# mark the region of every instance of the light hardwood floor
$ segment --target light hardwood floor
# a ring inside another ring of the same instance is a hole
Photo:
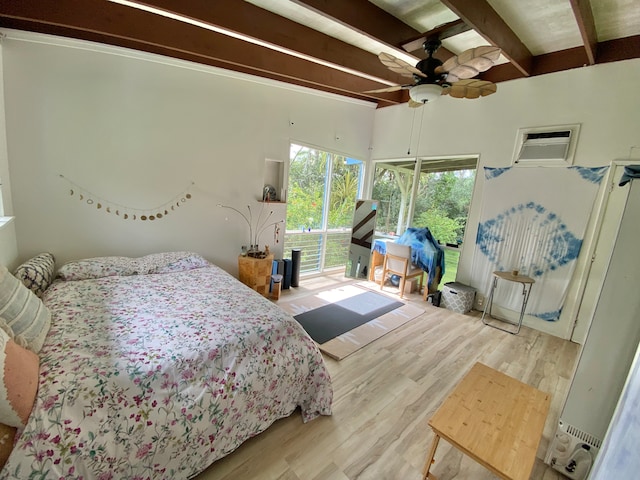
[[[425,308],[424,314],[339,362],[325,357],[334,387],[333,415],[303,424],[299,412],[276,422],[266,431],[241,445],[236,451],[215,463],[196,479],[211,480],[277,479],[282,480],[415,480],[420,479],[425,457],[433,436],[427,422],[443,400],[475,362],[479,361],[552,395],[552,402],[531,480],[559,480],[565,478],[542,463],[559,416],[579,349],[579,345],[524,327],[517,337],[483,325],[478,311],[463,316],[423,302],[419,294],[410,294],[403,299]],[[440,480],[481,480],[498,478],[441,440],[432,471]],[[342,274],[300,280],[300,287],[283,291],[283,299],[333,288],[347,281]]]

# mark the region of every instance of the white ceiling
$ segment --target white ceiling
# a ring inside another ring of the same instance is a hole
[[[382,106],[404,103],[409,98],[406,91],[375,93],[369,91],[406,83],[406,79],[384,67],[377,58],[378,53],[386,52],[413,65],[426,56],[420,46],[426,37],[439,37],[443,47],[434,55],[443,61],[470,48],[489,44],[500,48],[503,54],[495,66],[480,75],[480,79],[494,83],[602,63],[640,57],[640,0],[226,0],[222,1],[186,0],[34,0],[27,2],[0,2],[0,27],[61,35],[165,55],[378,103]],[[437,28],[452,21],[459,30],[450,36],[452,25]]]
[[[534,55],[541,55],[581,46],[583,41],[569,0],[486,0]],[[599,42],[636,35],[640,34],[640,0],[590,0]],[[418,31],[427,32],[438,26],[460,18],[438,0],[368,0],[373,4],[401,20]],[[285,9],[307,9],[293,0],[246,0],[268,10],[275,11],[279,9],[285,17],[290,18]],[[487,42],[476,32],[469,32],[468,38],[462,41],[453,40],[442,43],[455,53],[459,53],[463,50]],[[312,16],[306,19],[307,25],[315,29],[321,29],[324,21],[321,16]],[[346,37],[341,39],[348,41]]]
[[[488,4],[495,10],[534,56],[542,55],[582,46],[584,42],[570,0],[487,0]],[[245,0],[248,2],[372,53],[387,52],[410,63],[416,63],[418,59],[399,48],[395,48],[339,22],[328,19],[324,13],[311,9],[302,2],[295,0]],[[596,28],[597,40],[601,42],[640,34],[640,0],[590,0]],[[427,32],[439,26],[460,18],[439,0],[368,0],[373,4],[420,32]],[[474,47],[487,44],[486,40],[473,29],[442,41],[443,46],[455,54]],[[509,62],[502,55],[497,64]]]

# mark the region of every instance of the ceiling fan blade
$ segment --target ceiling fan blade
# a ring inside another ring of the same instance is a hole
[[[450,72],[446,71],[443,67],[444,66],[439,66],[434,69],[434,73],[437,75],[442,76],[442,78],[445,78],[447,83],[451,83],[456,82],[461,79],[460,78]]]
[[[448,86],[443,89],[443,95],[449,95],[455,98],[462,98],[473,99],[494,94],[497,90],[497,86],[493,83],[488,81],[473,79],[465,79],[454,83]]]
[[[409,107],[412,108],[417,108],[423,106],[424,104],[420,102],[417,102],[411,99],[409,99],[408,104]]]
[[[394,92],[399,90],[406,89],[410,88],[413,85],[395,85],[397,86],[393,86],[372,90],[361,92],[364,93],[381,93]]]
[[[405,76],[412,77],[414,74],[422,77],[426,77],[426,75],[420,71],[420,70],[406,62],[391,55],[384,52],[382,52],[377,56],[383,64],[392,71]]]
[[[443,64],[442,68],[450,74],[462,79],[469,79],[491,68],[499,58],[501,52],[501,48],[490,46],[481,46],[464,51],[460,55],[452,57]]]
[[[473,50],[473,57],[483,57],[495,63],[499,58],[502,50],[498,47],[486,45],[482,46],[469,50]]]
[[[446,82],[451,84],[459,81],[461,79],[455,75],[451,74],[452,73],[447,73],[446,80]]]

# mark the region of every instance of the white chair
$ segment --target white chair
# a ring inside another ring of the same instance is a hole
[[[386,252],[383,265],[382,276],[380,283],[380,289],[382,290],[388,274],[401,276],[400,285],[400,297],[403,297],[406,280],[415,277],[419,278],[419,292],[422,287],[424,271],[419,267],[411,263],[411,246],[405,245],[389,242],[386,245]]]

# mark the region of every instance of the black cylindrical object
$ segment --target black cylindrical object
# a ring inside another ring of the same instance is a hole
[[[299,287],[300,263],[301,249],[292,249],[292,263],[291,286],[294,287]]]

